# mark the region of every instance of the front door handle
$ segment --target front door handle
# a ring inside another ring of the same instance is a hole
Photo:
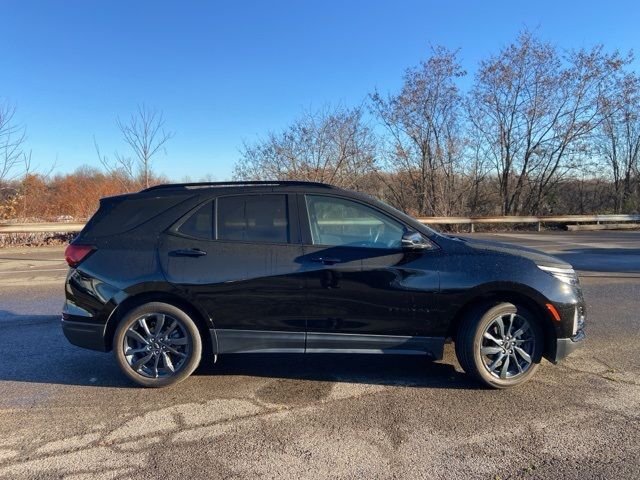
[[[331,257],[316,257],[311,259],[314,262],[321,263],[327,265],[331,265],[342,262],[339,258]]]
[[[196,248],[192,248],[188,249],[180,249],[169,252],[170,257],[171,256],[197,257],[204,256],[208,253],[207,252]]]

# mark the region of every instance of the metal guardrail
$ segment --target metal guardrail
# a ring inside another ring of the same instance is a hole
[[[475,224],[512,224],[535,223],[539,232],[543,223],[559,223],[563,224],[576,223],[595,223],[597,224],[615,222],[635,222],[640,221],[640,214],[621,215],[621,214],[605,215],[575,215],[553,216],[504,216],[482,217],[428,217],[418,218],[419,221],[428,225],[453,225],[466,224],[470,225],[471,232],[473,232]]]
[[[84,227],[84,223],[8,223],[0,224],[0,234],[15,233],[31,233],[54,232],[79,232]]]
[[[505,216],[483,217],[429,217],[417,218],[421,222],[428,225],[456,225],[465,224],[470,225],[472,233],[476,224],[521,224],[532,223],[537,224],[539,231],[543,223],[559,223],[563,224],[578,223],[590,223],[631,222],[640,222],[640,214],[633,214],[629,215],[576,215],[554,216]],[[13,233],[69,232],[78,232],[84,227],[84,223],[62,223],[8,223],[0,224],[0,234]]]

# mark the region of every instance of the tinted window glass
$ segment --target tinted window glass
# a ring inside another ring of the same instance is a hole
[[[313,244],[339,246],[354,246],[374,248],[400,248],[402,236],[404,231],[402,224],[374,209],[353,201],[335,197],[306,195],[306,201]]]
[[[145,198],[137,198],[130,195],[102,199],[99,209],[84,228],[81,234],[82,238],[92,238],[119,234],[139,226],[175,206],[188,197],[182,196],[172,196]]]
[[[218,211],[217,238],[221,240],[237,240],[253,242],[262,242],[285,243],[289,242],[288,216],[286,195],[277,195],[257,195],[222,197],[218,198],[217,213]]]
[[[178,232],[189,236],[206,239],[213,239],[213,202],[207,202],[195,211],[187,220],[182,223],[178,229]]]

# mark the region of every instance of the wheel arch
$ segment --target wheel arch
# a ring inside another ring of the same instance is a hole
[[[522,306],[526,308],[536,315],[540,322],[544,337],[544,345],[543,356],[550,359],[555,353],[557,335],[552,317],[542,303],[535,299],[533,295],[520,291],[500,289],[494,289],[481,292],[467,299],[465,303],[460,307],[454,316],[449,326],[447,336],[455,341],[458,330],[463,319],[475,309],[481,307],[486,306],[487,309],[504,302]]]
[[[105,347],[107,352],[113,349],[113,339],[117,326],[126,313],[139,306],[151,302],[161,302],[169,304],[181,309],[191,317],[196,324],[200,333],[203,344],[203,356],[212,355],[217,351],[217,340],[211,319],[201,310],[188,300],[174,293],[157,291],[152,291],[134,294],[121,301],[110,314],[105,329]]]

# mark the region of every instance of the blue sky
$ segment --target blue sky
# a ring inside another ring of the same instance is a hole
[[[94,134],[104,152],[126,151],[114,122],[117,116],[126,118],[140,102],[163,110],[168,128],[176,134],[156,163],[157,170],[178,181],[186,175],[196,178],[209,175],[221,180],[229,178],[242,141],[252,141],[271,130],[281,130],[302,111],[331,104],[358,105],[375,87],[384,93],[399,88],[403,71],[427,56],[430,45],[441,44],[453,49],[460,48],[464,68],[472,75],[479,60],[507,45],[523,27],[535,30],[540,37],[568,49],[604,44],[608,49],[640,49],[639,2],[535,1],[308,1],[62,1],[0,0],[0,97],[17,106],[17,118],[28,127],[28,147],[33,151],[33,162],[44,170],[57,159],[57,171],[68,172],[83,164],[96,164],[93,142]]]

